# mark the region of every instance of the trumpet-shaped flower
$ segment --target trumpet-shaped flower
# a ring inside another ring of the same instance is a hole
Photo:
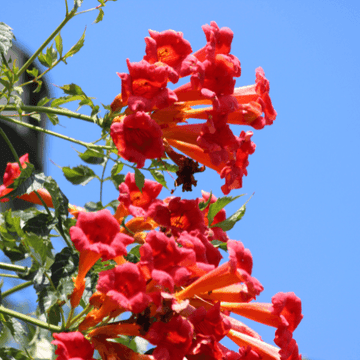
[[[101,210],[96,213],[79,213],[77,225],[70,228],[70,236],[76,248],[80,253],[79,268],[78,275],[74,280],[75,284],[75,288],[71,298],[71,303],[73,308],[78,305],[85,287],[85,276],[92,266],[101,258],[105,260],[113,259],[119,256],[127,254],[126,246],[132,243],[134,239],[128,235],[120,233],[120,227],[118,223],[111,214],[109,210]]]
[[[56,346],[55,354],[59,356],[55,360],[93,360],[94,346],[79,332],[71,332],[67,333],[54,333],[53,336],[56,339],[50,342]]]
[[[145,112],[140,111],[133,114],[120,118],[111,125],[110,134],[118,150],[120,156],[129,161],[136,162],[138,168],[143,168],[146,159],[161,158],[164,154],[164,147],[162,141],[162,134],[160,126]]]

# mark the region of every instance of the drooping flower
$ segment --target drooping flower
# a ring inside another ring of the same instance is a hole
[[[54,333],[53,336],[56,339],[50,342],[56,346],[55,354],[59,356],[55,360],[93,360],[94,346],[85,338],[83,334],[77,331],[78,332],[60,333]]]
[[[76,248],[80,252],[79,269],[78,274],[74,281],[75,286],[74,291],[71,297],[71,302],[73,309],[78,305],[85,287],[85,276],[90,269],[99,259],[106,260],[114,259],[119,256],[127,254],[126,246],[133,242],[133,238],[125,234],[120,233],[120,227],[118,223],[111,214],[109,210],[104,209],[94,213],[79,213],[77,225],[70,228],[70,236]]]
[[[146,159],[161,158],[164,154],[164,148],[162,140],[162,132],[160,126],[145,112],[138,111],[136,113],[120,118],[119,121],[114,121],[110,129],[110,134],[119,152],[119,155],[129,161],[136,162],[138,168],[143,168]]]

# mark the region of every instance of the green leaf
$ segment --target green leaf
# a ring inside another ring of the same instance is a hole
[[[140,254],[139,250],[141,245],[137,245],[136,247],[135,245],[125,257],[126,260],[133,263],[138,263],[140,260]]]
[[[30,117],[38,121],[39,123],[41,120],[41,115],[37,113],[33,114],[30,114]]]
[[[24,354],[23,351],[14,348],[6,347],[1,347],[0,350],[0,358],[3,360],[29,360],[29,357]]]
[[[48,99],[46,96],[40,100],[37,104],[37,106],[43,106],[47,104],[51,99],[52,101],[52,98]]]
[[[15,343],[25,346],[27,334],[26,330],[23,324],[13,317],[9,316],[10,315],[3,314],[5,320],[3,323],[7,328],[10,332],[14,339]]]
[[[178,166],[174,164],[167,163],[166,161],[162,160],[153,159],[151,165],[151,167],[156,167],[158,171],[159,170],[167,171],[175,173],[179,170]]]
[[[105,160],[104,158],[105,156],[103,152],[103,151],[100,150],[98,151],[90,149],[88,149],[83,153],[79,153],[79,157],[84,161],[87,163],[92,164],[103,164]]]
[[[237,222],[241,220],[245,213],[246,209],[245,203],[243,206],[227,219],[212,226],[210,227],[220,227],[222,230],[227,231],[231,230],[235,224]]]
[[[52,258],[51,250],[53,249],[51,241],[47,238],[38,236],[36,234],[30,233],[31,234],[27,234],[26,238],[24,240],[29,247],[34,251],[32,251],[32,255],[43,267],[44,265],[45,267],[48,256]]]
[[[50,68],[57,59],[57,51],[51,46],[46,49],[46,53],[41,53],[38,55],[38,59],[43,66],[48,67]]]
[[[25,232],[31,232],[39,236],[41,236],[45,237],[49,235],[51,230],[54,228],[54,220],[52,216],[47,213],[44,213],[40,212],[35,216],[26,221],[25,226],[21,229]]]
[[[77,253],[73,252],[73,250],[67,247],[62,249],[60,253],[56,254],[54,262],[50,268],[51,274],[51,280],[57,289],[61,279],[66,278],[70,278],[78,271],[79,256]]]
[[[211,241],[212,245],[216,248],[219,248],[225,251],[227,251],[227,243],[219,241],[220,240],[215,240]]]
[[[65,94],[72,95],[84,95],[86,96],[81,87],[73,83],[70,84],[61,86],[61,87],[59,88],[63,90]]]
[[[67,167],[63,167],[62,169],[65,176],[68,181],[75,185],[85,185],[94,178],[98,178],[94,172],[94,171],[87,167],[82,165],[73,168]]]
[[[211,204],[209,208],[208,217],[209,224],[212,224],[214,218],[217,214],[220,211],[227,205],[240,197],[244,195],[240,195],[235,197],[229,196],[225,196],[217,199],[216,202]]]
[[[139,188],[140,192],[142,192],[142,189],[145,183],[145,176],[141,173],[139,169],[136,168],[135,171],[135,182],[137,187]]]
[[[111,176],[113,176],[121,172],[124,166],[124,164],[122,163],[115,163],[112,168],[111,171]]]
[[[153,177],[156,181],[162,185],[167,189],[168,189],[166,181],[164,176],[160,171],[156,170],[150,170],[150,172]]]
[[[50,177],[47,177],[44,186],[49,193],[50,193],[55,211],[55,217],[58,219],[62,218],[64,222],[68,216],[68,207],[69,203],[67,198],[63,193],[59,187],[55,180]]]
[[[8,194],[4,197],[11,198],[15,198],[16,196],[20,196],[26,193],[33,183],[35,178],[34,171],[34,165],[28,163],[26,168],[22,168],[21,171],[20,176],[16,178],[12,184],[7,187],[14,189],[11,193]]]
[[[117,191],[119,190],[119,185],[125,181],[125,175],[121,174],[116,174],[118,175],[113,175],[111,178],[111,180],[113,183]]]
[[[42,86],[42,82],[43,81],[39,80],[37,81],[37,85],[38,83],[37,88],[32,92],[36,93],[40,92]]]
[[[210,202],[212,197],[212,191],[210,191],[210,194],[208,200],[205,202],[201,202],[199,203],[199,207],[200,211],[204,211],[202,210],[206,209]]]
[[[97,17],[94,22],[95,23],[97,23],[103,20],[104,12],[100,7],[99,9],[99,13]]]
[[[75,45],[71,47],[69,51],[64,55],[64,58],[72,57],[75,54],[82,48],[84,44],[86,28],[85,29],[82,36],[81,37]]]
[[[27,69],[26,72],[30,75],[34,77],[37,77],[39,71],[38,70],[36,67],[33,67],[31,70]]]
[[[100,201],[96,203],[91,201],[89,202],[87,202],[84,207],[88,212],[96,212],[100,210],[105,209]]]
[[[53,125],[57,125],[59,122],[58,116],[56,114],[46,113],[46,115]]]
[[[81,100],[83,99],[83,95],[68,95],[70,96],[59,97],[61,98],[54,99],[51,105],[53,107],[58,107],[64,104],[69,102]]]
[[[55,39],[56,48],[60,55],[60,57],[62,57],[63,47],[62,40],[60,32],[59,33],[55,38],[54,41]]]
[[[107,204],[104,208],[111,207],[114,211],[115,213],[120,203],[118,200],[113,200]]]
[[[17,38],[13,35],[12,28],[6,24],[2,22],[0,22],[0,53],[4,56],[5,56],[12,45],[12,40]],[[2,62],[2,57],[0,57],[0,66]]]

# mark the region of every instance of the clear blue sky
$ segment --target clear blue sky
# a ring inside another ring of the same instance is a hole
[[[48,78],[51,84],[63,85],[73,82],[81,86],[88,96],[95,96],[97,103],[109,104],[120,91],[121,83],[115,72],[127,72],[125,60],[140,61],[144,54],[144,38],[150,29],[161,31],[171,29],[182,32],[195,51],[206,43],[200,26],[215,20],[220,27],[229,26],[235,33],[231,52],[241,60],[242,74],[236,86],[253,84],[256,67],[262,66],[271,85],[271,95],[278,117],[272,126],[255,132],[253,140],[257,145],[256,151],[250,158],[249,173],[241,190],[233,191],[231,195],[256,193],[249,203],[245,217],[230,233],[230,237],[241,241],[251,250],[254,260],[254,274],[266,288],[258,300],[267,303],[275,293],[293,291],[302,299],[304,319],[294,334],[302,354],[314,360],[360,359],[359,322],[359,257],[360,253],[359,236],[359,156],[360,152],[359,93],[360,76],[359,67],[360,2],[356,0],[252,1],[233,0],[223,1],[112,1],[106,6],[103,23],[91,25],[96,16],[94,12],[77,17],[61,32],[66,50],[78,40],[87,24],[85,45],[78,55],[57,67]],[[11,26],[20,44],[31,51],[36,49],[64,18],[64,1],[14,0],[2,2],[0,20]],[[99,186],[95,179],[86,187],[74,187],[64,179],[60,170],[50,163],[49,159],[62,166],[77,165],[80,161],[70,143],[52,138],[47,145],[46,172],[57,180],[72,204],[82,205],[88,201],[99,201]],[[56,131],[90,142],[100,137],[98,127],[75,120],[62,119]],[[223,183],[214,172],[208,170],[199,179],[198,187],[191,196],[198,197],[202,189],[221,195],[220,187]],[[253,326],[262,334],[265,341],[271,342],[275,331],[262,326]],[[104,202],[117,198],[115,187],[108,185]],[[95,6],[97,1],[84,0],[83,9]],[[242,205],[242,198],[236,205],[228,207],[228,215]],[[53,95],[61,95],[54,86]],[[237,135],[244,128],[236,128]],[[183,196],[178,189],[176,195]]]

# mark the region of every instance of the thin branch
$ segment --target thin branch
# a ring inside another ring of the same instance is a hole
[[[17,285],[10,289],[6,291],[5,291],[1,294],[3,298],[10,295],[27,287],[32,285],[33,284],[33,280]]]
[[[6,117],[0,115],[0,119],[10,122],[38,131],[66,140],[83,146],[87,148],[100,149],[105,149],[110,150],[113,148],[110,146],[100,145],[96,145],[78,140],[69,137],[49,130],[30,124],[21,121]]]
[[[17,75],[20,77],[20,76],[32,63],[36,58],[57,34],[66,24],[71,18],[75,16],[75,11],[72,10],[69,14],[68,12],[66,16],[64,19],[45,41],[36,51],[23,66],[22,66]]]
[[[61,332],[61,327],[49,324],[29,316],[23,314],[13,310],[8,309],[1,305],[0,306],[0,313],[2,313],[16,318],[32,324],[36,326],[40,327],[53,332]]]

